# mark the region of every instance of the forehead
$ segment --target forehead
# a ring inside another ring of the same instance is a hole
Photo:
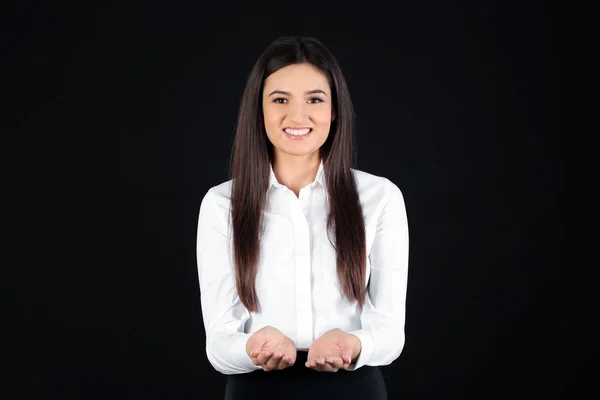
[[[265,80],[264,91],[277,89],[282,90],[303,92],[307,90],[318,89],[323,90],[329,94],[329,84],[325,75],[313,66],[309,64],[297,64],[290,65],[280,69],[272,74]]]

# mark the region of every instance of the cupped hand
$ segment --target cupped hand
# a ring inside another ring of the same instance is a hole
[[[261,366],[264,371],[281,370],[294,364],[296,360],[296,347],[293,341],[279,330],[271,326],[266,326],[253,334],[246,343],[246,352],[251,359],[254,365]]]
[[[326,332],[314,342],[309,349],[307,361],[305,366],[319,371],[332,372],[336,372],[340,369],[346,369],[359,354],[361,349],[361,343],[357,336],[345,332],[337,328]]]

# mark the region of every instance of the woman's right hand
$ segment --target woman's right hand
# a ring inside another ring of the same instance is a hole
[[[281,370],[294,364],[296,360],[296,347],[293,341],[279,330],[271,326],[266,326],[253,334],[248,340],[246,344],[246,351],[254,364],[262,367],[264,371]]]

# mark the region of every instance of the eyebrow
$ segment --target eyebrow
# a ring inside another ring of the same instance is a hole
[[[275,94],[279,94],[286,95],[290,96],[291,94],[290,92],[279,90],[275,90],[268,95],[271,96]],[[324,91],[320,89],[314,89],[312,90],[306,91],[305,94],[315,94],[320,93],[326,95],[325,91]]]

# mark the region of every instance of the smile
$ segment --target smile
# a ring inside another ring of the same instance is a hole
[[[288,134],[292,135],[299,136],[305,135],[311,132],[313,130],[310,128],[305,128],[297,129],[287,128],[283,130]]]
[[[286,137],[292,140],[304,140],[309,137],[313,129],[309,128],[301,128],[299,129],[287,128],[283,130],[286,136]]]

